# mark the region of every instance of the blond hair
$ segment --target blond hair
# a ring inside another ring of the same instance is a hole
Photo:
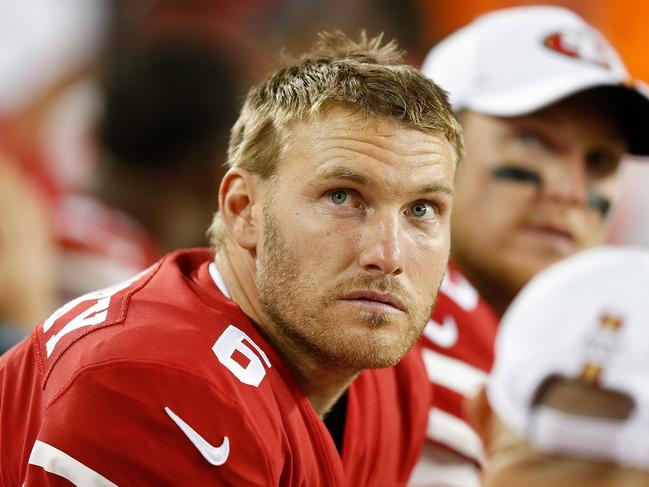
[[[285,67],[271,74],[261,83],[250,88],[239,116],[231,131],[227,163],[231,167],[240,167],[266,180],[273,175],[285,149],[287,128],[292,122],[316,116],[332,105],[340,105],[369,116],[393,119],[410,128],[444,137],[452,146],[456,164],[463,157],[465,148],[461,127],[448,104],[446,93],[412,66],[402,63],[402,54],[394,41],[382,44],[382,35],[369,39],[363,31],[356,42],[341,32],[320,33],[311,50]],[[218,211],[208,232],[214,247],[222,242],[224,232]]]

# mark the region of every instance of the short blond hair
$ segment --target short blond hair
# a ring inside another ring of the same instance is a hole
[[[465,149],[462,129],[451,109],[444,91],[412,66],[402,63],[402,54],[394,41],[383,44],[382,34],[370,39],[363,31],[356,42],[341,32],[319,33],[312,49],[288,65],[271,74],[263,81],[249,90],[239,117],[231,130],[227,163],[231,167],[241,167],[265,180],[272,176],[285,150],[287,129],[291,123],[321,114],[328,106],[339,105],[368,116],[393,119],[411,128],[443,137],[452,145],[456,165],[463,157]],[[224,235],[220,214],[217,212],[208,232],[213,246],[219,246]]]

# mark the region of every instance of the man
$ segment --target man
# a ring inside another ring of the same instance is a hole
[[[449,98],[463,126],[467,143],[467,158],[458,169],[456,202],[453,213],[451,266],[432,319],[425,331],[424,356],[436,401],[430,411],[426,455],[412,480],[414,485],[452,485],[465,487],[478,486],[479,467],[484,457],[481,441],[465,420],[462,407],[463,398],[475,395],[491,366],[493,341],[499,317],[524,284],[535,274],[556,261],[601,242],[617,176],[619,161],[624,153],[648,154],[649,139],[642,131],[649,116],[649,102],[632,85],[621,59],[603,37],[575,14],[563,8],[538,6],[506,9],[484,15],[432,48],[421,70],[449,93]]]
[[[524,288],[505,315],[497,338],[495,363],[487,388],[470,405],[470,416],[483,436],[488,451],[484,477],[484,487],[537,486],[603,487],[608,486],[649,486],[649,440],[646,433],[649,419],[649,331],[646,320],[649,310],[644,290],[649,289],[649,253],[646,249],[626,247],[601,247],[570,258],[539,274]]]
[[[341,34],[323,35],[312,51],[251,89],[232,132],[228,158],[230,168],[221,183],[217,216],[211,229],[215,253],[204,250],[174,252],[130,282],[81,297],[60,309],[0,361],[2,412],[0,420],[0,477],[2,485],[277,485],[405,485],[423,443],[429,392],[419,353],[410,351],[428,319],[447,263],[455,167],[463,152],[462,133],[441,90],[412,67],[401,65],[396,46],[363,36],[355,43]]]

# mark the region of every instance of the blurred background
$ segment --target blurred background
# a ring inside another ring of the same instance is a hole
[[[497,0],[109,0],[0,0],[0,335],[23,334],[67,299],[118,282],[147,267],[164,253],[175,248],[206,244],[205,232],[217,204],[218,183],[223,171],[228,132],[236,117],[244,93],[278,63],[281,48],[296,54],[309,47],[317,31],[338,29],[353,34],[361,29],[395,38],[407,53],[407,61],[418,66],[431,46],[480,14],[500,7],[546,3],[571,8],[603,32],[622,55],[634,77],[649,80],[648,2],[644,0],[509,1]],[[628,224],[638,212],[647,211],[649,203],[623,192],[622,218],[612,226],[612,239],[623,238],[638,227]],[[649,180],[647,170],[637,179],[632,160],[624,177],[639,186],[634,193],[646,193],[641,182]]]

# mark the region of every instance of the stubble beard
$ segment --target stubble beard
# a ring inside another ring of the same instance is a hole
[[[362,276],[352,282],[345,281],[321,293],[325,284],[316,276],[301,272],[301,266],[283,235],[276,220],[266,206],[264,212],[264,249],[258,257],[256,280],[260,301],[264,311],[285,340],[284,345],[292,347],[292,355],[308,354],[311,359],[325,366],[357,370],[389,367],[397,364],[416,342],[429,318],[435,301],[436,291],[430,304],[423,309],[415,305],[397,282],[385,277]],[[397,336],[387,339],[380,328],[398,325],[390,315],[362,311],[357,315],[367,323],[369,330],[359,331],[357,325],[346,327],[325,314],[336,302],[338,296],[351,289],[372,289],[384,291],[400,291],[399,296],[406,301],[409,312],[405,326],[401,323]]]

